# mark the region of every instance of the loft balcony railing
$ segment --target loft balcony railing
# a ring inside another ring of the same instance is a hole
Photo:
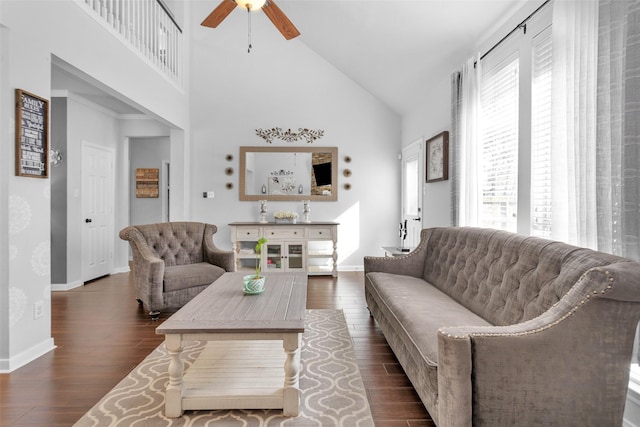
[[[159,0],[75,0],[80,4],[88,8],[93,16],[118,34],[156,68],[180,87],[182,87],[183,77],[182,60],[183,50],[182,31],[164,4]]]

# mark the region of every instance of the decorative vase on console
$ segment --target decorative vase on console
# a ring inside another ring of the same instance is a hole
[[[260,200],[260,218],[259,222],[262,223],[266,223],[268,222],[266,218],[267,212],[266,200]]]
[[[263,237],[258,240],[255,247],[255,251],[257,258],[256,263],[255,274],[247,275],[243,277],[244,286],[243,291],[247,294],[261,294],[264,290],[265,276],[260,274],[261,272],[261,252],[262,246],[268,241]]]
[[[310,200],[303,200],[303,222],[306,223],[310,223]]]

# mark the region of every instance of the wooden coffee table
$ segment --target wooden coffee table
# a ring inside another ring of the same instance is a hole
[[[180,417],[184,410],[219,409],[283,409],[284,416],[297,416],[299,412],[300,389],[299,384],[301,335],[304,330],[306,307],[307,277],[305,273],[266,273],[265,291],[258,295],[244,295],[242,277],[247,273],[226,273],[155,329],[156,333],[165,335],[165,345],[171,357],[169,368],[169,381],[165,396],[166,417]],[[206,346],[191,367],[185,372],[181,354],[184,343],[190,341],[207,341]]]

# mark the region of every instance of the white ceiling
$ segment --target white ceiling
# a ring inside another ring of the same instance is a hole
[[[300,31],[302,42],[401,115],[411,111],[424,97],[429,95],[429,82],[434,81],[439,84],[461,65],[485,37],[523,6],[524,0],[276,0],[278,4]]]
[[[429,95],[430,82],[440,84],[470,56],[488,34],[493,32],[522,6],[526,0],[277,0],[277,3],[301,33],[299,40],[384,103],[400,116],[408,112]],[[116,99],[93,83],[80,82],[78,77],[55,65],[52,77],[52,89],[75,92],[97,104],[121,114],[134,114],[140,111],[121,100]],[[211,10],[217,6],[220,0],[201,0],[211,4]],[[200,17],[194,17],[194,21],[201,21]]]

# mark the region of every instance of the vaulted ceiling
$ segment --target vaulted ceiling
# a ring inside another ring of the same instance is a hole
[[[399,115],[408,113],[428,95],[430,83],[442,84],[443,79],[460,66],[487,35],[492,33],[524,4],[526,0],[277,0],[277,3],[301,32],[299,40],[384,103]],[[73,79],[65,71],[54,67],[52,86],[54,90],[72,90],[95,102],[122,114],[129,114],[135,111],[101,90],[81,83],[73,88]],[[211,5],[211,9],[218,5],[219,0],[197,0]],[[199,22],[205,17],[192,17]],[[173,0],[177,3],[186,0]]]
[[[523,6],[524,0],[277,0],[278,4],[294,23],[301,32],[300,40],[401,115],[407,113],[428,94],[426,89],[433,80],[441,85],[442,78],[460,67],[476,46],[490,33]]]

